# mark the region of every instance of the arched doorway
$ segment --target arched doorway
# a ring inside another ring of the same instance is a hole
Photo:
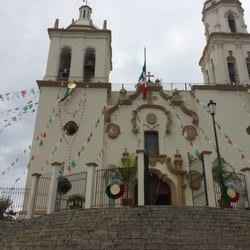
[[[148,182],[148,193],[147,195],[148,205],[158,205],[163,206],[172,205],[172,198],[171,189],[168,183],[162,181],[156,174],[151,172],[149,175]]]

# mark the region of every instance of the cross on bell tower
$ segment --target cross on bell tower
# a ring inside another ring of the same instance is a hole
[[[77,19],[77,24],[82,25],[91,25],[92,21],[91,18],[92,12],[92,8],[88,5],[88,1],[87,0],[83,0],[83,4],[80,8],[79,10],[80,12],[78,21]]]

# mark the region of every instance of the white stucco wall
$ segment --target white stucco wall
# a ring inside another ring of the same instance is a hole
[[[100,158],[99,155],[102,149],[104,124],[102,112],[107,100],[107,89],[77,88],[75,92],[72,96],[74,98],[69,97],[69,102],[61,107],[57,102],[57,98],[64,96],[65,88],[42,87],[40,97],[36,123],[31,153],[33,157],[30,164],[28,176],[28,182],[32,173],[51,174],[51,163],[56,161],[59,162],[65,162],[65,174],[69,174],[68,168],[69,160],[73,160],[76,161],[76,167],[71,169],[72,173],[84,171],[86,163],[96,161]],[[62,125],[71,120],[76,121],[79,127],[78,133],[75,136],[67,137],[68,144],[63,137],[63,132]],[[79,102],[86,100],[85,106],[81,105],[79,111]],[[85,146],[85,150],[78,157],[78,152],[81,151],[82,146]],[[93,136],[88,144],[87,140],[92,132]],[[101,119],[97,127],[95,128],[97,119]],[[46,138],[42,138],[40,135],[46,132]],[[57,150],[53,155],[52,151],[57,145]],[[73,114],[74,111],[78,111],[74,118]],[[62,114],[60,118],[59,111],[61,108]],[[39,145],[42,139],[43,145]],[[52,118],[52,122],[48,121]],[[63,140],[60,142],[60,137]],[[37,140],[38,135],[40,139]]]

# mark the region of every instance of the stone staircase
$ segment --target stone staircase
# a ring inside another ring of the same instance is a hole
[[[144,207],[142,208],[100,209],[81,210],[62,212],[47,216],[20,221],[12,222],[0,222],[0,250],[6,250],[104,250],[199,250],[250,250],[250,211],[244,210],[225,210],[206,208],[186,208],[164,207]]]

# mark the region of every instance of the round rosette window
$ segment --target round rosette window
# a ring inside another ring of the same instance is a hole
[[[109,198],[114,200],[118,199],[122,197],[124,193],[124,184],[118,183],[119,182],[115,182],[107,186],[106,190],[106,194]]]
[[[79,128],[76,122],[72,121],[67,122],[64,126],[63,129],[65,131],[66,135],[71,136],[72,136],[77,133],[77,132]]]

